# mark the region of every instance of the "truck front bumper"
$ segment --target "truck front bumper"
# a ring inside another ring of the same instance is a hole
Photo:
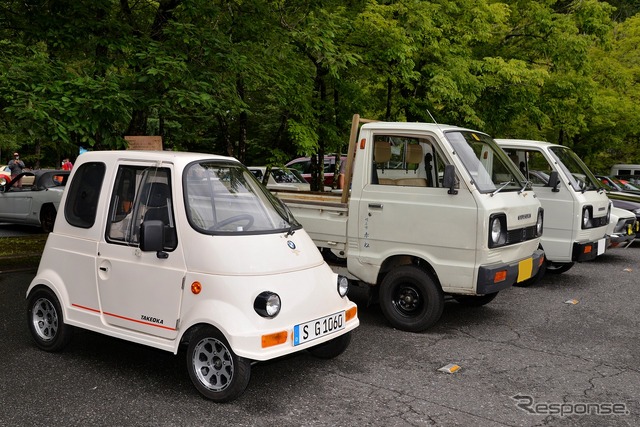
[[[624,233],[612,233],[607,236],[609,241],[608,247],[613,248],[632,241],[636,238],[636,235],[634,234],[629,235]]]
[[[604,253],[607,246],[607,238],[603,238],[596,241],[588,242],[574,242],[573,249],[572,260],[576,262],[580,262],[592,260],[598,256]]]
[[[537,249],[530,257],[507,264],[502,263],[483,266],[479,268],[476,293],[480,295],[494,293],[510,287],[514,284],[524,281],[536,275],[544,258],[544,253],[542,249]]]

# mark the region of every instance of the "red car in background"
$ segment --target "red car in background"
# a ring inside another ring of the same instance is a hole
[[[311,183],[311,157],[299,157],[287,163],[286,166],[296,170],[301,173],[303,177],[307,182]],[[326,154],[324,157],[324,186],[333,186],[335,166],[338,155],[336,154]],[[346,155],[342,155],[340,161],[346,165],[347,157]]]

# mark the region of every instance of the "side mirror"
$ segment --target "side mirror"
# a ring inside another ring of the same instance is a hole
[[[560,181],[558,172],[554,170],[550,174],[548,184],[549,187],[552,187],[552,192],[559,192],[559,188],[558,188]]]
[[[140,233],[140,249],[145,252],[149,252],[156,251],[158,258],[167,258],[168,254],[164,250],[164,229],[165,231],[164,223],[160,220],[147,220],[142,223]]]
[[[457,183],[456,181],[455,166],[450,164],[445,165],[443,180],[443,187],[449,188],[448,193],[454,195],[459,193],[455,188]]]

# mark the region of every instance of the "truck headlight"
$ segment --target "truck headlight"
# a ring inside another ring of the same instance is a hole
[[[583,207],[582,216],[582,229],[587,229],[592,227],[592,210],[591,206],[585,206]]]
[[[494,214],[490,216],[489,225],[489,247],[491,248],[503,245],[507,242],[507,233],[506,214]]]
[[[260,316],[268,318],[272,318],[276,316],[279,312],[281,308],[281,301],[279,296],[275,293],[268,291],[264,291],[257,296],[254,302],[254,309]]]
[[[338,275],[337,280],[337,290],[340,296],[343,297],[347,295],[348,291],[348,287],[349,283],[347,278],[344,276]]]
[[[536,237],[538,237],[542,236],[543,232],[543,212],[544,212],[542,208],[538,209],[538,213],[536,225]]]

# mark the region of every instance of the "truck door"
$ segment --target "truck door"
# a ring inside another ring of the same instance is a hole
[[[186,270],[184,258],[178,245],[175,220],[173,215],[175,199],[172,193],[172,180],[171,169],[167,167],[149,167],[137,165],[120,165],[111,199],[105,237],[98,246],[97,272],[99,297],[104,320],[111,325],[169,339],[177,337],[177,323],[180,313],[183,280]],[[146,219],[161,219],[165,224],[165,250],[161,252],[144,252],[139,249],[140,224]]]
[[[570,262],[573,248],[574,218],[581,218],[581,212],[575,212],[575,201],[571,189],[565,185],[562,178],[557,192],[548,185],[549,176],[554,169],[551,164],[552,160],[547,158],[543,152],[535,149],[523,149],[505,148],[505,152],[511,156],[517,155],[525,168],[524,174],[532,183],[536,196],[541,202],[544,209],[544,230],[542,242],[546,257],[551,261],[562,262]]]
[[[435,268],[444,288],[449,278],[455,278],[456,283],[465,282],[471,290],[475,284],[474,270],[476,251],[477,219],[478,211],[476,202],[469,191],[462,189],[455,195],[448,194],[448,189],[442,186],[442,178],[446,162],[437,147],[434,137],[410,137],[403,135],[384,134],[374,136],[374,158],[371,164],[375,165],[370,184],[364,186],[359,208],[359,257],[362,264],[381,262],[392,255],[414,255],[428,260]],[[463,265],[471,268],[459,268]]]

